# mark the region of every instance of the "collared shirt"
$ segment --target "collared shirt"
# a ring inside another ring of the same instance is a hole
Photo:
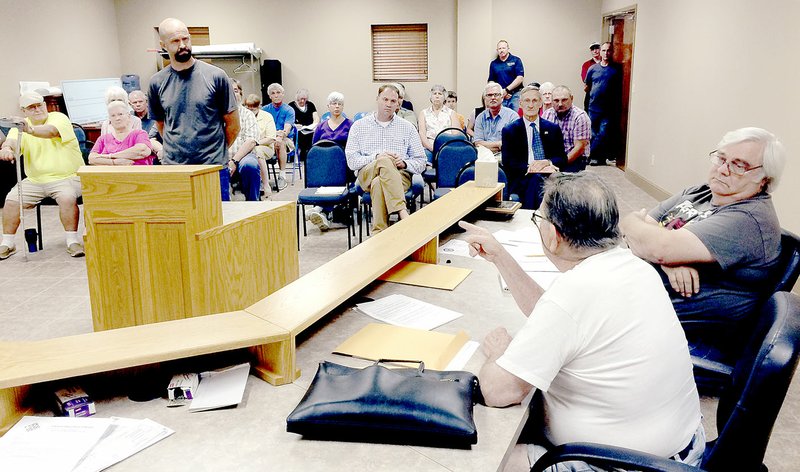
[[[274,119],[270,113],[264,113],[262,109],[256,116],[256,121],[258,125],[260,134],[258,139],[263,139],[270,138],[275,139],[277,135],[276,132],[277,132],[276,125]]]
[[[346,147],[346,157],[349,168],[357,172],[363,167],[375,160],[378,154],[385,152],[395,153],[405,157],[406,170],[414,174],[418,174],[425,170],[427,161],[419,134],[413,126],[406,120],[393,115],[392,120],[385,126],[379,123],[374,112],[353,123],[351,127]]]
[[[535,158],[532,145],[533,134],[533,130],[531,126],[531,123],[535,123],[537,131],[538,133],[540,130],[540,121],[538,117],[532,122],[523,116],[523,120],[525,125],[527,135],[528,161],[528,165],[534,162]],[[540,158],[544,159],[544,155]]]
[[[500,111],[497,116],[492,117],[489,109],[487,109],[476,118],[474,130],[474,140],[493,141],[501,141],[502,137],[502,128],[519,118],[518,114],[514,111],[505,107],[501,107]]]
[[[244,143],[249,139],[257,142],[260,132],[256,118],[252,111],[241,105],[239,107],[240,130],[239,134],[229,148],[229,159],[233,158]]]
[[[554,108],[548,109],[541,117],[555,123],[561,128],[564,140],[565,151],[568,153],[573,149],[577,140],[591,140],[591,124],[590,119],[586,112],[579,108],[573,105],[563,118],[558,116]],[[588,144],[584,149],[583,155],[589,158],[590,152],[590,147]]]
[[[489,68],[489,74],[488,81],[493,81],[499,83],[501,87],[506,88],[519,76],[524,76],[524,67],[520,58],[510,53],[504,62],[498,57],[491,62]],[[523,87],[521,83],[520,85],[510,92],[515,92]]]

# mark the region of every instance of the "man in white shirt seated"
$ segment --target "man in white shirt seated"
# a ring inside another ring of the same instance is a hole
[[[686,338],[656,269],[617,244],[620,240],[618,207],[613,193],[595,174],[556,174],[547,181],[542,205],[532,218],[539,230],[543,251],[562,273],[546,291],[527,275],[507,251],[486,230],[461,222],[472,250],[496,265],[527,320],[513,338],[502,326],[489,334],[481,345],[487,359],[478,376],[487,405],[501,407],[522,402],[535,387],[542,392],[544,415],[543,437],[535,439],[538,444],[517,445],[506,470],[527,470],[551,446],[578,441],[625,447],[698,465],[705,447],[700,408]],[[599,470],[582,463],[559,464],[554,471]]]
[[[399,91],[394,84],[384,84],[378,89],[377,110],[352,124],[345,149],[348,167],[356,173],[357,180],[361,188],[370,193],[374,223],[372,231],[378,233],[388,227],[388,216],[393,213],[397,213],[400,220],[410,216],[406,207],[405,193],[411,186],[413,174],[418,174],[425,170],[427,162],[418,132],[409,122],[395,115],[399,102]]]

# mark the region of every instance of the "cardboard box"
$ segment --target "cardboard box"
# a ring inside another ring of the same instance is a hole
[[[175,375],[169,383],[167,393],[169,402],[169,406],[178,406],[189,403],[193,400],[196,393],[199,382],[199,375],[195,373],[188,373]]]
[[[58,410],[63,416],[76,417],[87,417],[96,413],[95,404],[83,390],[79,387],[63,388],[55,392],[57,402]]]

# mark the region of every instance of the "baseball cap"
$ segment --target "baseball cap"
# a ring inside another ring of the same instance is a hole
[[[589,47],[590,50],[597,49],[601,48],[600,47],[600,43],[595,41],[596,42],[592,42]]]
[[[28,91],[21,95],[19,99],[19,103],[21,108],[26,108],[32,105],[40,103],[44,103],[43,97],[38,93],[32,91]]]

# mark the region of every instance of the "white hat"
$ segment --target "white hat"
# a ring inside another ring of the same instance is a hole
[[[21,95],[19,99],[19,103],[21,108],[26,108],[30,106],[35,104],[44,103],[43,97],[38,93],[32,91],[28,91]]]

